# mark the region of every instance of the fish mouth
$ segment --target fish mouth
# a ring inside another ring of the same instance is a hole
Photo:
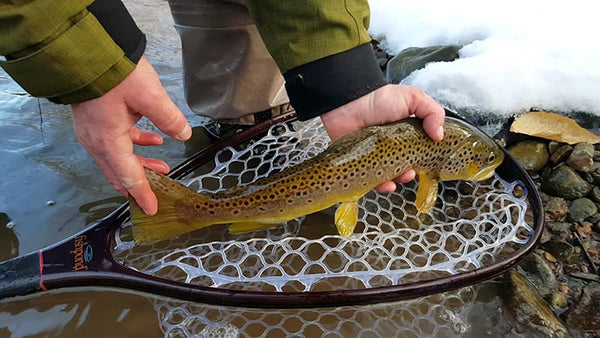
[[[480,171],[473,176],[472,180],[476,181],[480,181],[489,179],[490,178],[494,175],[495,167],[489,167]]]

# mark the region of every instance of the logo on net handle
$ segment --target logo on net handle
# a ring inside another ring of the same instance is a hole
[[[87,241],[87,235],[81,235],[74,238],[74,248],[70,252],[73,256],[73,270],[76,271],[88,270],[88,266],[87,264],[91,262],[93,258],[93,249],[91,245]]]

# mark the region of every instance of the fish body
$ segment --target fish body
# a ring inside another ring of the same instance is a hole
[[[155,216],[146,216],[132,199],[131,208],[134,238],[138,242],[148,242],[163,239],[212,225],[231,223],[230,231],[235,233],[273,226],[339,204],[335,217],[335,223],[341,235],[348,236],[353,232],[358,216],[358,199],[378,185],[394,178],[412,167],[420,177],[416,203],[419,212],[427,212],[434,206],[437,196],[438,182],[444,180],[482,180],[492,176],[495,168],[503,161],[503,153],[493,140],[478,130],[457,119],[447,118],[444,125],[444,140],[437,142],[432,141],[422,128],[422,119],[408,118],[392,124],[370,127],[351,133],[332,142],[325,151],[310,159],[244,186],[239,186],[217,193],[198,193],[161,174],[146,169],[146,175],[158,199],[159,211]]]

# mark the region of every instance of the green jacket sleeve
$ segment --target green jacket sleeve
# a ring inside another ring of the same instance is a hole
[[[277,63],[282,73],[299,66],[324,57],[340,53],[371,41],[367,31],[369,25],[370,13],[367,1],[349,0],[320,0],[298,1],[262,0],[247,0],[249,10],[270,53]]]
[[[294,1],[268,0],[248,0],[248,7],[267,48],[277,63],[286,81],[286,89],[291,103],[301,120],[307,120],[345,104],[387,84],[385,79],[377,63],[370,45],[371,39],[367,33],[370,17],[369,7],[366,0],[316,0]]]
[[[133,70],[143,51],[145,39],[121,3],[115,0],[48,0],[20,1],[0,0],[0,55],[5,56],[6,60],[0,62],[0,66],[31,95],[48,98],[55,102],[66,103],[80,102],[100,96],[118,84]],[[116,32],[127,32],[129,36]]]

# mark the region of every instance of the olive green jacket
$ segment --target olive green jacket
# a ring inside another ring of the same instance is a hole
[[[83,101],[100,96],[121,82],[135,67],[145,43],[143,35],[137,28],[121,3],[115,0],[0,0],[0,54],[7,59],[0,62],[0,66],[27,91],[33,96],[49,98],[55,102],[70,103]],[[336,55],[342,55],[361,46],[358,53],[366,57],[371,64],[368,72],[373,72],[374,59],[370,50],[365,55],[370,39],[367,30],[369,23],[369,4],[363,0],[316,0],[294,1],[270,0],[247,0],[248,7],[267,47],[289,83],[297,83],[291,87],[292,104],[306,101],[315,95],[314,88],[324,75],[330,78],[332,74],[317,74],[343,63],[335,57],[315,68],[310,64]],[[313,102],[312,106],[326,106],[321,111],[363,94],[365,88],[370,91],[383,84],[381,76],[377,75],[366,84],[360,79],[349,80],[361,82],[354,85],[363,89],[349,88],[350,94],[347,99],[333,103]],[[354,58],[346,62],[343,69],[333,71],[343,77],[360,77],[364,75],[351,75],[353,62],[364,62]],[[115,13],[120,13],[120,19],[115,19]],[[309,83],[314,72],[314,83]],[[344,78],[342,83],[348,83],[349,79]],[[313,112],[309,115],[316,115],[321,112]]]

